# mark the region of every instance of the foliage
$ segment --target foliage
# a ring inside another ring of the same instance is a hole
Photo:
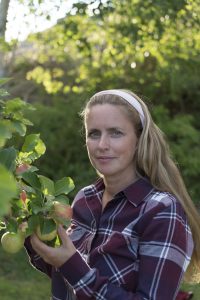
[[[2,127],[0,157],[0,196],[0,219],[2,221],[0,229],[16,233],[20,231],[24,236],[28,236],[34,232],[39,225],[43,235],[56,229],[56,220],[68,226],[69,219],[58,219],[54,212],[54,201],[69,204],[69,200],[66,195],[74,189],[74,183],[70,177],[65,177],[55,182],[49,178],[43,175],[37,174],[38,169],[31,164],[45,153],[46,148],[44,143],[40,138],[40,134],[33,134],[26,135],[26,127],[33,124],[24,116],[25,110],[33,110],[33,107],[18,98],[6,100],[0,99],[0,126]],[[20,149],[15,148],[14,139],[11,142],[12,146],[6,147],[6,139],[11,139],[16,132],[21,136],[25,136],[23,143]],[[1,95],[6,95],[5,90],[1,89]],[[5,79],[0,81],[4,83]]]
[[[200,108],[199,93],[200,62],[199,58],[200,38],[199,26],[200,22],[200,1],[188,0],[170,1],[164,2],[160,0],[153,1],[131,0],[93,1],[75,3],[72,11],[67,14],[66,18],[60,20],[57,25],[46,31],[30,36],[28,40],[29,45],[23,56],[17,56],[12,72],[16,80],[15,88],[21,86],[21,97],[28,97],[32,101],[40,102],[37,119],[33,116],[47,146],[48,155],[41,158],[42,167],[46,175],[57,179],[58,174],[63,174],[67,165],[70,174],[79,181],[77,187],[87,184],[95,175],[89,166],[79,131],[81,124],[77,116],[85,100],[98,90],[109,88],[126,88],[134,91],[148,102],[155,120],[166,134],[171,145],[172,153],[180,168],[193,199],[198,203],[200,194],[199,179],[200,162],[198,151],[200,144],[200,128],[198,112]],[[17,77],[22,78],[19,82]]]
[[[34,128],[36,131],[40,130],[40,134],[47,147],[46,154],[34,165],[38,166],[45,176],[48,176],[53,179],[57,180],[65,175],[67,169],[68,175],[76,181],[76,189],[69,195],[74,196],[80,188],[94,180],[97,176],[90,164],[88,159],[82,127],[82,123],[77,113],[81,109],[77,99],[67,99],[53,106],[46,106],[39,104],[34,104],[37,109],[37,114],[32,113],[28,115],[30,119],[34,124]]]

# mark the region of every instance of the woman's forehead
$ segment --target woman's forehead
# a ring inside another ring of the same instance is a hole
[[[132,122],[128,116],[126,110],[123,106],[118,105],[106,104],[99,104],[93,106],[88,110],[85,121],[85,126],[88,127],[98,127],[100,126],[110,128],[118,128],[122,127],[127,126],[127,123],[133,125]]]

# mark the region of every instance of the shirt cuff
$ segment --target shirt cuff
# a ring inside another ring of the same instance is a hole
[[[25,240],[24,244],[24,248],[25,247],[27,252],[28,252],[29,255],[36,255],[37,254],[35,250],[33,248],[31,244],[30,237],[29,235]]]
[[[72,255],[59,269],[65,278],[69,283],[69,284],[73,286],[74,285],[90,271],[92,270],[82,257],[78,251],[76,251],[75,254]]]

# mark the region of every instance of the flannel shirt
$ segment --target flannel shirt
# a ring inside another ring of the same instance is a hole
[[[169,193],[156,190],[146,178],[141,178],[117,194],[102,211],[102,197],[104,190],[103,180],[99,179],[95,184],[84,188],[77,195],[73,203],[73,217],[71,226],[68,233],[77,249],[76,253],[57,270],[44,262],[34,251],[27,240],[26,245],[27,251],[30,256],[32,264],[41,271],[46,273],[52,278],[52,300],[59,300],[75,299],[86,300],[171,300],[175,299],[184,273],[191,259],[193,248],[193,240],[184,211],[179,201]]]

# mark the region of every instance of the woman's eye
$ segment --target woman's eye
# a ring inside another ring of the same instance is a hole
[[[90,131],[92,132],[88,132],[87,137],[92,139],[99,138],[101,134],[100,133],[99,131]]]
[[[114,130],[111,132],[111,136],[115,137],[119,137],[123,135],[124,134],[120,131],[118,130]]]

